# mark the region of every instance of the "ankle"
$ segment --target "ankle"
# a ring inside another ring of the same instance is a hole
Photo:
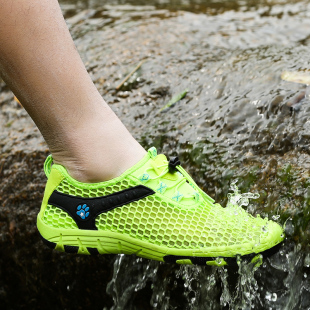
[[[87,152],[87,146],[84,153],[82,149],[77,152],[71,152],[70,154],[62,153],[62,154],[55,152],[53,155],[55,163],[63,165],[71,176],[78,181],[86,183],[95,183],[110,180],[119,176],[138,162],[143,158],[146,152],[138,142],[132,138],[132,140],[129,146],[124,143],[119,143],[117,147],[104,149],[100,151]]]
[[[55,162],[63,165],[71,176],[77,180],[83,182],[91,183],[105,181],[112,179],[119,176],[142,159],[146,152],[142,147],[131,135],[115,114],[108,109],[92,115],[92,119],[83,118],[72,130],[72,126],[61,130],[60,138],[54,140],[49,145],[54,158]],[[58,144],[61,140],[61,145]]]

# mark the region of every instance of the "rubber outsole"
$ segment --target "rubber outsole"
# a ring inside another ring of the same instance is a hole
[[[235,266],[237,265],[237,261],[236,257],[198,257],[184,256],[168,255],[164,257],[164,261],[167,263],[176,263],[180,264],[180,261],[185,260],[190,260],[192,265],[211,265],[222,266],[224,265]],[[242,259],[248,262],[255,262],[257,257],[258,259],[260,255],[264,258],[267,258],[273,255],[278,252],[280,247],[281,247],[281,244],[278,244],[272,248],[258,254],[254,254],[256,253],[240,256]]]
[[[64,248],[64,252],[72,254],[77,254],[79,250],[79,247],[75,246],[65,245],[62,247]],[[42,237],[41,233],[40,235],[41,239],[45,245],[52,249],[56,249],[57,245],[56,243],[52,242],[49,241]],[[97,248],[91,248],[87,247],[87,251],[88,251],[90,255],[94,255],[95,256],[99,254],[99,252]]]
[[[122,247],[121,242],[119,242],[118,247],[119,247],[118,251],[107,251],[103,254],[101,249],[89,247],[66,245],[59,244],[50,241],[46,239],[40,234],[40,236],[45,245],[52,249],[72,254],[81,254],[92,255],[105,254],[123,254],[135,254],[138,256],[161,261],[168,263],[181,264],[187,264],[205,266],[207,265],[212,266],[219,266],[219,267],[227,265],[232,266],[236,266],[238,265],[236,256],[232,257],[211,257],[172,255],[165,255],[159,256],[156,258],[153,254],[152,258],[145,254],[143,256],[143,249],[136,251],[129,251]],[[258,254],[256,253],[248,254],[240,256],[244,260],[248,262],[258,263],[260,264],[262,260],[260,259],[269,257],[275,254],[280,248],[281,244],[277,244],[277,245]]]

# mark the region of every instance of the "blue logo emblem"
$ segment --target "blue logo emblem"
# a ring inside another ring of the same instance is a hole
[[[85,204],[81,205],[80,204],[77,208],[77,210],[76,214],[80,216],[83,220],[87,218],[88,217],[90,213],[87,211],[89,211],[89,207]]]

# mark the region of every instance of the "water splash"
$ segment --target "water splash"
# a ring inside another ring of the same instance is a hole
[[[220,277],[221,280],[222,292],[220,299],[220,304],[225,307],[227,305],[231,305],[232,299],[229,289],[228,280],[228,276],[227,269],[226,269],[222,267],[218,269],[218,273]]]
[[[137,309],[137,296],[148,296],[148,306],[152,309],[166,310],[175,309],[193,310],[208,309],[213,310],[224,309],[237,310],[260,309],[281,309],[294,310],[301,302],[305,305],[310,305],[309,299],[306,294],[297,294],[301,291],[306,292],[310,291],[309,279],[310,275],[310,250],[306,256],[300,246],[292,244],[284,244],[278,252],[263,261],[263,257],[259,254],[250,261],[244,259],[240,256],[236,257],[237,266],[220,266],[221,258],[216,259],[219,266],[169,265],[132,256],[121,255],[116,257],[113,268],[113,276],[107,288],[107,293],[113,298],[114,304],[110,310]],[[227,208],[240,213],[245,212],[242,206],[249,206],[249,199],[258,198],[258,194],[240,192],[235,181],[231,186],[233,193],[229,194],[229,202]]]
[[[280,217],[280,215],[273,215],[272,218],[273,221],[277,221]]]
[[[144,261],[140,258],[133,256],[126,256],[123,254],[117,256],[114,262],[113,271],[113,275],[112,280],[108,283],[106,292],[113,297],[114,305],[111,310],[131,309],[132,298],[135,292],[142,290],[146,286],[147,282],[153,279],[157,272],[159,264],[158,262],[148,260]]]
[[[234,180],[231,182],[230,189],[234,192],[227,195],[228,199],[227,207],[230,208],[234,208],[239,207],[239,209],[243,206],[248,206],[249,204],[249,199],[256,199],[260,197],[261,196],[257,193],[241,193],[236,184],[238,180]]]
[[[262,255],[258,255],[250,262],[241,259],[241,257],[237,258],[238,266],[238,278],[237,282],[236,289],[232,298],[231,309],[250,309],[255,307],[255,304],[260,303],[260,299],[258,289],[259,291],[259,287],[254,275],[257,270],[262,264]]]

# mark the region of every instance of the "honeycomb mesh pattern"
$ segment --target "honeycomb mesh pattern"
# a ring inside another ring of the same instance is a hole
[[[45,210],[43,219],[46,224],[53,227],[57,228],[74,229],[78,228],[77,224],[75,222],[70,216],[69,214],[61,209],[54,206],[48,204]]]
[[[111,231],[127,235],[154,244],[171,248],[186,249],[199,249],[215,247],[241,245],[245,243],[251,243],[258,244],[261,236],[267,232],[267,220],[259,218],[254,218],[242,209],[225,209],[218,205],[211,205],[207,203],[195,209],[180,209],[164,201],[155,194],[129,204],[101,214],[95,220],[96,227],[100,230]],[[76,187],[64,180],[57,188],[58,191],[68,194],[81,197],[94,197],[106,195],[123,190],[136,184],[129,180],[124,180],[114,185],[103,188],[91,189],[85,189]],[[44,218],[45,222],[55,227],[69,228],[77,228],[76,224],[70,216],[60,209],[48,205]]]
[[[107,230],[129,235],[136,239],[143,240],[161,246],[166,246],[171,248],[186,249],[194,249],[208,247],[232,246],[251,242],[258,243],[266,225],[266,221],[260,218],[254,218],[249,215],[244,213],[233,216],[225,209],[219,206],[215,205],[207,207],[200,207],[193,210],[179,209],[161,200],[158,196],[152,195],[138,201],[99,215],[96,219],[96,227],[100,230]]]
[[[61,182],[61,184],[57,187],[57,191],[67,194],[75,196],[87,198],[91,197],[95,197],[108,195],[128,188],[129,187],[135,186],[136,185],[132,182],[128,180],[123,180],[120,182],[112,186],[108,186],[104,188],[85,189],[73,186],[65,180]]]

